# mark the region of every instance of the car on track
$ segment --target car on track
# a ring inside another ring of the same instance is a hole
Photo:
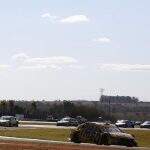
[[[18,127],[19,122],[18,121],[16,118],[17,117],[11,116],[1,116],[0,119],[0,126],[12,127],[13,126]]]
[[[146,121],[140,125],[140,128],[150,128],[150,121]]]
[[[96,123],[89,122],[82,124],[77,127],[77,129],[72,130],[71,134],[70,135],[70,139],[72,142],[79,143],[92,143],[100,145],[122,145],[132,147],[136,147],[137,145],[137,143],[133,135],[132,135],[125,133],[116,126],[112,124],[104,123]]]
[[[114,124],[118,127],[127,128],[134,128],[134,124],[135,125],[132,121],[126,120],[119,120]]]
[[[79,123],[78,122],[75,118],[68,117],[64,117],[66,118],[62,118],[59,122],[58,120],[56,125],[59,126],[78,126]]]

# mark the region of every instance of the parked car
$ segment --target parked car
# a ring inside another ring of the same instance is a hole
[[[46,121],[55,122],[59,121],[58,120],[57,118],[52,116],[53,115],[49,115],[48,117],[47,115]]]
[[[17,117],[11,116],[1,116],[0,119],[0,125],[3,126],[12,127],[13,126],[18,127],[19,122],[18,121],[16,118]]]
[[[140,125],[140,128],[150,128],[150,121],[146,121]]]
[[[104,121],[103,117],[99,116],[97,120],[97,122],[104,122]]]
[[[130,121],[134,128],[136,121],[130,120],[132,121]]]
[[[82,124],[77,127],[77,129],[72,130],[71,134],[70,135],[70,139],[72,142],[79,143],[91,143],[101,145],[121,145],[133,147],[133,146],[137,146],[137,143],[135,139],[132,135],[125,133],[122,131],[116,126],[112,124],[104,123],[96,123],[88,122],[83,124]]]
[[[114,124],[118,127],[127,128],[134,128],[134,123],[132,121],[126,120],[119,120]]]
[[[137,121],[136,120],[135,125],[140,126],[142,123],[142,121]]]
[[[102,118],[104,117],[99,116],[96,120],[96,122],[103,123],[111,123],[111,121],[107,119]]]
[[[85,118],[81,116],[77,116],[75,119],[77,120],[79,124],[81,124],[87,122],[87,118],[86,120]]]
[[[64,117],[66,118],[63,118],[59,121],[57,121],[57,126],[78,126],[79,123],[78,122],[75,118],[68,117]]]

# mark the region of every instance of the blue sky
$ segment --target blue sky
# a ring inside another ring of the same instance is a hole
[[[10,1],[6,0],[4,1],[0,0],[0,42],[0,92],[0,98],[23,99],[44,99],[48,100],[55,99],[79,99],[98,100],[100,94],[98,89],[102,88],[106,89],[104,94],[113,95],[127,95],[139,97],[141,100],[150,101],[150,95],[149,91],[150,87],[150,41],[150,18],[149,20],[150,11],[149,7],[150,1],[146,0],[127,0],[123,1],[119,0],[55,0],[23,0],[25,1],[16,0]]]

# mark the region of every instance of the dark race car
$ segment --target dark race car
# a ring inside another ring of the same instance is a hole
[[[72,142],[79,143],[92,143],[100,145],[122,145],[131,147],[135,147],[137,146],[137,142],[136,142],[134,137],[132,135],[125,133],[119,129],[119,128],[114,125],[106,123],[93,123],[87,122],[89,123],[85,123],[78,126],[77,129],[71,131],[70,138]]]

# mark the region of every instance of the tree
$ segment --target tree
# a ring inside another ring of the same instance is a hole
[[[33,118],[34,118],[38,115],[37,112],[37,103],[34,101],[32,101],[31,104],[30,113],[32,117]]]
[[[72,116],[74,114],[72,113],[74,109],[74,104],[72,102],[64,100],[63,102],[64,110],[64,114],[68,116]]]
[[[17,105],[15,105],[14,108],[15,114],[24,114],[25,113],[25,109]]]
[[[9,114],[13,116],[15,112],[14,107],[15,109],[14,101],[13,100],[9,100],[8,102]]]
[[[7,111],[7,102],[4,100],[3,99],[0,103],[1,113],[2,115],[6,115]]]
[[[34,100],[31,104],[31,110],[32,112],[36,112],[37,109],[37,105],[35,101]]]

